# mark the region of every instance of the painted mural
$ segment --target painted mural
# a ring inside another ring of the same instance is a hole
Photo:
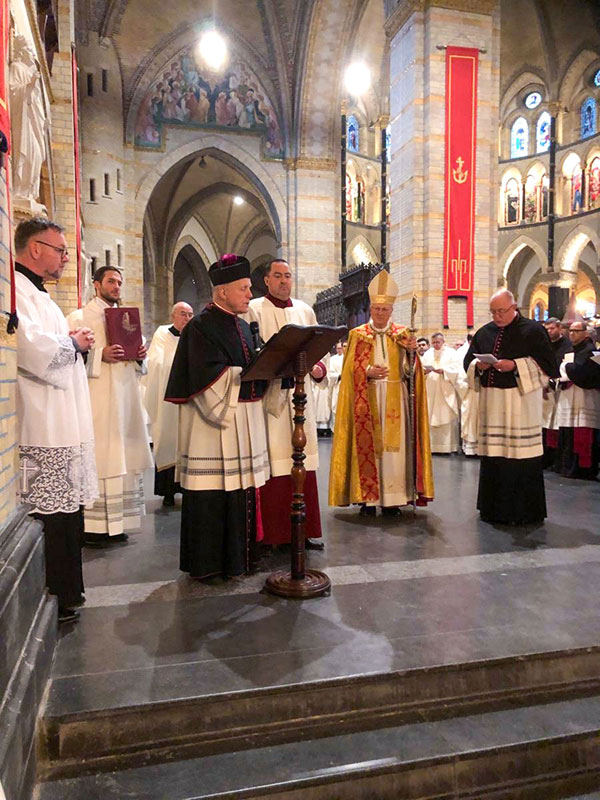
[[[195,59],[191,48],[173,61],[151,85],[143,100],[138,113],[135,130],[135,145],[142,147],[161,147],[164,125],[182,125],[188,127],[231,129],[257,132],[263,136],[264,155],[271,158],[284,158],[284,144],[277,116],[263,87],[252,70],[239,59],[230,65],[226,72],[217,76],[201,69]]]

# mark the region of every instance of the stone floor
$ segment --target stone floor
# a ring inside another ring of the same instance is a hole
[[[258,593],[268,572],[287,563],[288,556],[279,554],[264,562],[262,573],[208,588],[178,572],[179,510],[162,508],[160,499],[149,496],[143,528],[126,543],[106,550],[85,550],[86,603],[79,624],[63,628],[54,668],[50,707],[57,714],[217,692],[476,659],[600,644],[600,596],[594,588],[600,584],[600,484],[547,476],[549,519],[540,528],[514,529],[481,522],[475,509],[478,461],[460,456],[435,456],[436,501],[427,509],[407,510],[400,519],[360,518],[355,509],[331,509],[326,506],[326,486],[330,441],[320,442],[322,466],[319,477],[326,550],[308,553],[309,566],[327,571],[334,585],[330,596],[301,602],[284,600]]]

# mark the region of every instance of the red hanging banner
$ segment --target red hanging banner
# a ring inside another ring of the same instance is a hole
[[[76,256],[77,293],[78,301],[78,308],[82,307],[82,281],[81,258],[82,243],[81,238],[81,198],[80,175],[79,134],[78,124],[79,120],[78,115],[78,70],[75,50],[75,46],[72,44],[72,57],[71,61],[72,71],[72,102],[73,124],[74,170],[75,205]]]
[[[1,26],[0,37],[0,132],[5,139],[0,148],[4,153],[10,151],[10,118],[8,104],[8,94],[7,67],[9,40],[10,23],[9,16],[9,0],[0,0],[0,22]]]
[[[478,49],[454,47],[447,47],[446,54],[446,125],[444,236],[443,324],[448,327],[448,297],[458,296],[467,298],[467,326],[473,327],[474,244],[475,212]]]

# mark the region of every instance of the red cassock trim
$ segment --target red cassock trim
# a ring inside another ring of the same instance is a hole
[[[459,296],[467,298],[467,326],[473,326],[474,250],[476,170],[478,50],[470,48],[448,47],[446,51],[446,126],[444,235],[443,322],[448,327],[448,297]]]
[[[212,381],[200,390],[196,392],[185,398],[176,398],[164,397],[165,401],[177,404],[183,404],[204,392],[218,381],[229,367],[225,367]]]

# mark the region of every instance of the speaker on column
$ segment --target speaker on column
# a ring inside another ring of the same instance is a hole
[[[569,300],[569,289],[564,287],[556,286],[549,286],[548,317],[555,317],[561,320],[566,312]]]

